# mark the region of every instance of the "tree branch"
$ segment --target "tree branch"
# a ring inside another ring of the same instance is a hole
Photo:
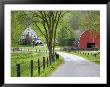
[[[47,36],[45,35],[37,24],[38,23],[34,22],[36,26],[42,34],[42,36],[43,34],[45,38]]]

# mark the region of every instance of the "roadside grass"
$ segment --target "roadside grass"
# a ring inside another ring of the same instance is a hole
[[[41,77],[46,77],[50,75],[51,75],[51,73],[57,69],[64,61],[64,58],[60,56],[59,57],[58,61],[57,59],[56,62],[52,63],[51,67],[50,65],[48,69],[47,67],[44,72],[42,69]]]
[[[78,53],[78,50],[75,54],[75,52],[71,52],[71,53],[82,57],[88,60],[97,64],[100,64],[100,54],[97,53],[99,52],[84,52]],[[95,57],[94,54],[97,54]]]
[[[36,77],[38,76],[38,68],[37,70],[38,66],[38,57],[40,61],[40,63],[41,65],[43,61],[43,57],[47,58],[45,60],[47,59],[48,55],[47,53],[43,53],[31,52],[14,52],[16,53],[12,53],[11,56],[11,75],[12,77],[16,77],[17,76],[16,71],[16,64],[20,64],[21,68],[21,72],[20,70],[21,74],[21,77],[30,77],[31,76],[30,73],[31,72],[30,69],[31,60],[33,60],[33,76]],[[41,78],[43,75],[43,77],[47,76],[55,70],[64,60],[62,57],[59,57],[58,61],[57,59],[56,62],[52,63],[52,64],[45,68],[45,70],[43,70],[42,66],[41,68],[41,74],[40,72]]]
[[[100,64],[100,54],[97,53],[101,52],[99,51],[62,51],[60,52],[64,52],[76,55],[86,59],[97,64]],[[94,54],[98,54],[96,56],[94,56]],[[88,54],[89,54],[89,55],[88,56]]]

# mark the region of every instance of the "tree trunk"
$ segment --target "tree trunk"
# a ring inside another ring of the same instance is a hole
[[[52,48],[52,42],[49,42],[48,48],[49,50],[49,59],[52,63],[53,58],[52,60],[53,57]]]
[[[55,37],[54,40],[52,50],[53,54],[55,54]]]

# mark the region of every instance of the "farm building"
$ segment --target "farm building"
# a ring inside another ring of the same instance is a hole
[[[42,43],[40,39],[38,37],[36,33],[33,29],[30,28],[32,27],[29,27],[27,28],[23,31],[20,39],[20,43],[23,44],[27,45],[28,44],[32,44],[34,40],[35,45],[36,44],[41,44]]]
[[[89,29],[91,30],[87,30],[83,32],[80,36],[78,43],[78,48],[85,48],[83,49],[88,48],[100,48],[100,33],[93,29]]]

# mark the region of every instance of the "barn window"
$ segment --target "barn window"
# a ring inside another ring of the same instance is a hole
[[[95,48],[95,43],[87,43],[87,48]]]

